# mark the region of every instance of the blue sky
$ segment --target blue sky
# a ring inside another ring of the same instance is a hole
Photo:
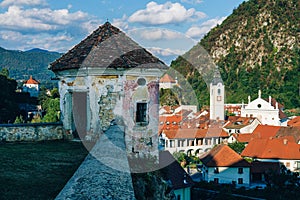
[[[0,47],[17,50],[26,50],[34,48],[46,49],[52,51],[65,52],[71,48],[82,40],[100,25],[108,21],[119,28],[135,40],[142,46],[146,48],[159,57],[173,57],[182,54],[198,42],[211,28],[221,23],[243,0],[187,0],[167,1],[155,0],[151,1],[135,0],[2,0],[0,3]]]

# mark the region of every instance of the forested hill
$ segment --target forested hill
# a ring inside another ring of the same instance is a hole
[[[51,52],[44,50],[38,49],[34,49],[27,51],[6,50],[6,49],[0,47],[0,70],[3,68],[7,68],[9,71],[11,77],[17,80],[23,80],[28,79],[31,74],[35,79],[36,79],[43,83],[49,82],[54,75],[49,69],[48,71],[48,65],[56,59],[60,57],[62,54],[55,52]]]
[[[300,33],[300,0],[250,0],[244,2],[236,8],[228,18],[224,20],[222,24],[212,29],[194,48],[201,46],[208,52],[213,60],[219,67],[221,75],[226,87],[226,103],[241,103],[243,99],[247,103],[247,96],[251,95],[256,99],[258,89],[262,89],[262,96],[266,98],[270,95],[285,105],[286,108],[291,108],[300,107],[299,84],[300,86],[300,51],[299,47]],[[199,76],[182,57],[178,57],[170,66],[181,72],[195,89],[201,105],[208,104],[208,91],[204,82]]]

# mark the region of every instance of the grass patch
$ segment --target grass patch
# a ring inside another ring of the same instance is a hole
[[[0,186],[1,199],[20,199],[24,200],[29,199],[54,199],[74,173],[82,162],[88,153],[84,146],[80,142],[62,141],[49,141],[45,142],[33,143],[4,144],[0,144]]]

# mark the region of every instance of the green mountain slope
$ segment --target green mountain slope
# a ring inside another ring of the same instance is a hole
[[[226,103],[241,103],[243,99],[246,102],[248,94],[256,97],[258,89],[262,89],[263,97],[267,98],[269,94],[285,105],[286,108],[291,108],[300,107],[300,99],[299,95],[300,81],[300,51],[299,47],[300,33],[300,0],[250,0],[244,2],[220,25],[211,30],[193,49],[201,46],[205,49],[219,68],[222,77],[226,87]],[[201,104],[208,105],[208,92],[207,87],[203,88],[204,82],[196,71],[181,56],[171,63],[171,67],[182,73],[193,87]],[[185,54],[190,54],[191,50]]]
[[[44,50],[38,49],[34,49],[27,51],[21,51],[7,50],[0,47],[0,69],[5,68],[9,69],[10,75],[13,78],[17,80],[24,80],[28,79],[30,75],[31,75],[42,83],[50,82],[52,76],[54,78],[54,74],[48,69],[48,65],[56,59],[62,55],[56,52],[51,52]]]

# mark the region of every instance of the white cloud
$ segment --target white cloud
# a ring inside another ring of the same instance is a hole
[[[28,29],[32,31],[37,30],[41,31],[42,30],[50,30],[65,29],[65,26],[79,21],[83,21],[87,19],[87,14],[80,11],[75,12],[71,14],[67,9],[53,10],[48,8],[38,9],[39,8],[26,9],[16,6],[10,6],[6,12],[0,15],[0,27],[4,28],[8,28],[16,30]]]
[[[34,6],[39,5],[39,6],[43,5],[47,5],[46,1],[44,0],[3,0],[0,4],[1,7],[6,7],[14,5],[17,6],[24,6],[22,5],[30,6]]]
[[[203,0],[181,0],[182,3],[197,4],[199,4],[203,2]]]
[[[220,17],[222,18],[217,18],[208,20],[202,23],[201,25],[197,26],[193,26],[187,30],[186,34],[190,37],[198,39],[202,38],[206,33],[207,33],[214,27],[218,24],[220,24],[227,18],[225,17]]]
[[[46,6],[23,7],[24,4],[29,1],[22,0],[18,2],[21,5],[10,5],[9,6],[10,0],[4,0],[4,5],[9,5],[6,11],[0,13],[0,42],[1,46],[11,49],[18,49],[22,50],[35,47],[47,49],[53,51],[59,50],[61,52],[65,52],[77,42],[97,28],[101,21],[83,11],[70,12],[68,8],[62,9],[51,9]],[[33,0],[31,5],[40,2],[44,2],[41,0]]]
[[[71,47],[69,43],[71,41],[75,38],[66,33],[59,33],[54,35],[45,33],[46,34],[21,34],[20,32],[12,31],[0,31],[0,42],[3,44],[9,45],[18,44],[18,50],[27,50],[33,48],[49,49],[48,50],[63,52],[67,50],[64,48],[69,48]]]
[[[143,39],[152,41],[161,40],[171,40],[178,39],[183,37],[183,34],[172,30],[163,29],[159,28],[147,28],[143,29],[136,29],[130,30],[128,34],[131,35],[137,35]]]
[[[136,11],[136,12],[132,14],[129,18],[129,22],[136,22],[144,24],[158,25],[167,24],[175,24],[186,21],[191,21],[206,17],[206,14],[202,12],[198,11],[197,11],[193,8],[187,9],[179,3],[173,3],[169,2],[169,1],[164,4],[157,4],[156,2],[152,1],[151,2],[147,4],[146,9]]]
[[[125,15],[122,16],[124,17],[117,19],[113,19],[113,20],[112,24],[117,27],[121,29],[122,30],[127,30],[129,26],[128,23],[128,17]]]
[[[176,56],[181,55],[186,52],[185,51],[177,49],[172,49],[168,48],[164,49],[159,47],[150,47],[146,49],[148,50],[155,55],[168,56]]]

